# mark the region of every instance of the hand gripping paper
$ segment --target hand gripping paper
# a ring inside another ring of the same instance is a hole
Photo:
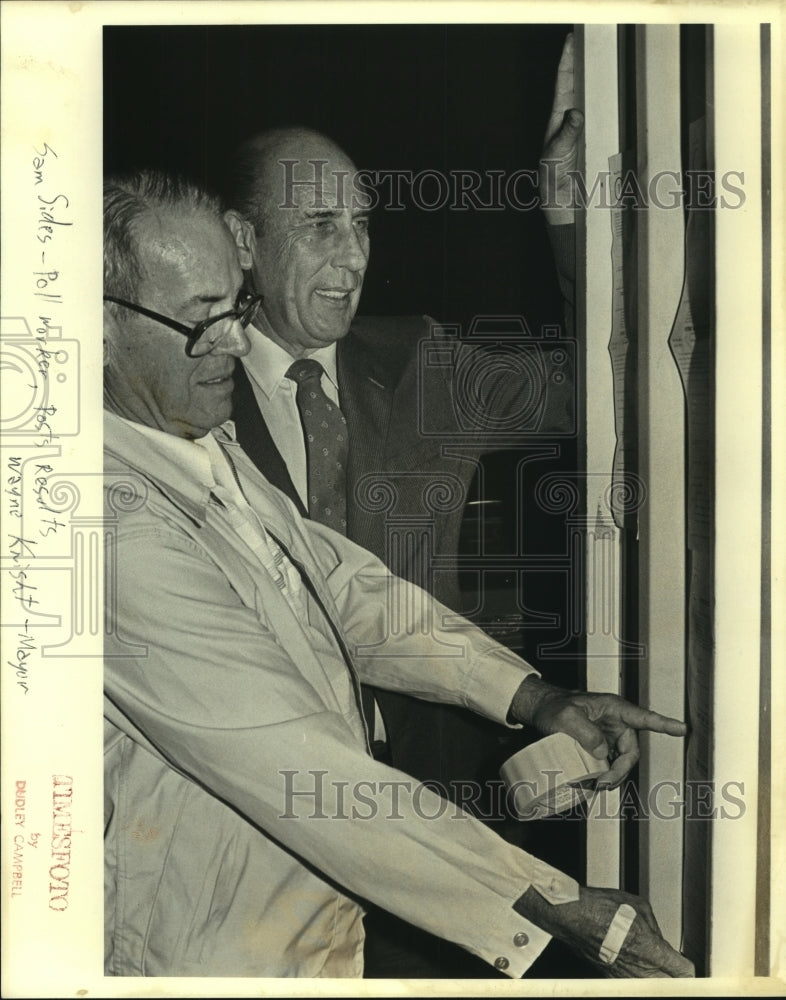
[[[582,748],[573,738],[563,733],[557,733],[526,747],[507,760],[500,769],[500,774],[509,791],[514,812],[521,820],[533,820],[571,809],[585,801],[588,793],[579,783],[587,783],[607,771],[607,765]]]

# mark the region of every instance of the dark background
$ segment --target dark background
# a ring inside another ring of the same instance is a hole
[[[241,139],[272,125],[303,124],[323,131],[340,143],[361,169],[502,170],[507,175],[518,169],[536,169],[551,103],[555,74],[567,26],[471,25],[210,26],[206,27],[106,27],[104,35],[104,157],[107,172],[136,167],[167,167],[219,188],[228,156]],[[368,314],[428,314],[444,322],[468,323],[476,314],[523,314],[534,333],[544,323],[560,322],[560,305],[542,219],[538,211],[425,211],[409,205],[403,212],[376,211],[372,223],[372,254],[359,311]]]

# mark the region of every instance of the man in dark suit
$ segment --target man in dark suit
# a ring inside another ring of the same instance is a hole
[[[531,363],[516,353],[489,354],[450,338],[425,316],[355,319],[370,251],[368,220],[371,199],[348,156],[330,138],[302,127],[268,131],[244,143],[233,162],[233,187],[226,216],[251,287],[265,298],[250,333],[251,349],[236,372],[233,415],[240,443],[259,469],[309,516],[343,532],[382,558],[395,573],[424,587],[450,608],[462,610],[456,558],[465,504],[480,456],[524,435],[572,427],[572,374],[569,355]],[[459,708],[439,706],[397,694],[376,691],[376,706],[367,695],[366,713],[380,755],[421,780],[436,781],[449,796],[456,781],[485,781],[497,746],[494,726]],[[550,129],[550,155],[574,151],[582,122],[562,115],[568,107],[563,76]],[[416,944],[402,975],[440,975],[441,964]],[[324,442],[312,427],[309,398],[323,413]],[[328,459],[331,473],[314,473],[314,447]],[[448,976],[459,973],[446,953]]]
[[[353,318],[369,256],[366,204],[362,192],[350,188],[356,167],[328,137],[296,128],[263,134],[246,145],[242,155],[256,164],[256,186],[239,194],[227,217],[254,290],[263,294],[263,306],[250,334],[252,347],[237,373],[233,415],[241,444],[266,477],[300,505],[301,511],[336,528],[383,559],[398,574],[422,586],[451,608],[462,611],[456,556],[464,507],[480,455],[533,435],[573,429],[573,370],[567,351],[529,357],[513,349],[491,354],[447,335],[428,317]],[[403,699],[379,696],[394,763],[423,779],[477,778],[478,744],[482,724],[455,709],[449,743],[444,712]],[[309,499],[307,446],[297,400],[297,383],[287,373],[295,360],[306,358],[321,363],[320,386],[346,419],[348,450],[343,488],[347,506],[340,524],[323,517]],[[259,205],[293,205],[260,212]],[[324,164],[315,183],[314,164]],[[287,176],[278,165],[292,163]]]

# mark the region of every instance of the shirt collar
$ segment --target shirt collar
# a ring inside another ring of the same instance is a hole
[[[250,351],[241,359],[253,384],[262,391],[268,400],[272,399],[280,387],[286,383],[286,372],[295,359],[283,348],[272,340],[262,331],[254,326],[249,326],[246,331],[250,344]],[[321,364],[333,385],[338,389],[336,350],[338,345],[334,342],[307,355]]]
[[[105,409],[104,414],[105,448],[145,477],[150,478],[162,486],[169,495],[177,494],[185,501],[191,515],[203,516],[212,490],[216,485],[208,451],[196,441],[179,437],[124,418]],[[235,442],[234,422],[230,420],[211,431],[208,435],[226,442]]]
[[[119,417],[126,425],[148,440],[152,446],[171,468],[173,482],[181,478],[192,480],[209,489],[214,485],[214,478],[211,469],[208,454],[204,447],[198,447],[203,439],[187,439]]]

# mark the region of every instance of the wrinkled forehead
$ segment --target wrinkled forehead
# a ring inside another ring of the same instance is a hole
[[[194,211],[150,211],[140,219],[137,234],[144,284],[163,290],[202,285],[216,295],[220,290],[226,294],[232,284],[239,280],[240,272],[236,251],[230,233],[222,219],[204,212]]]
[[[277,158],[273,166],[270,191],[274,208],[287,209],[298,209],[367,211],[371,208],[372,200],[364,180],[363,172],[357,170],[353,163],[347,159],[315,155],[311,157],[297,157],[284,155]]]

